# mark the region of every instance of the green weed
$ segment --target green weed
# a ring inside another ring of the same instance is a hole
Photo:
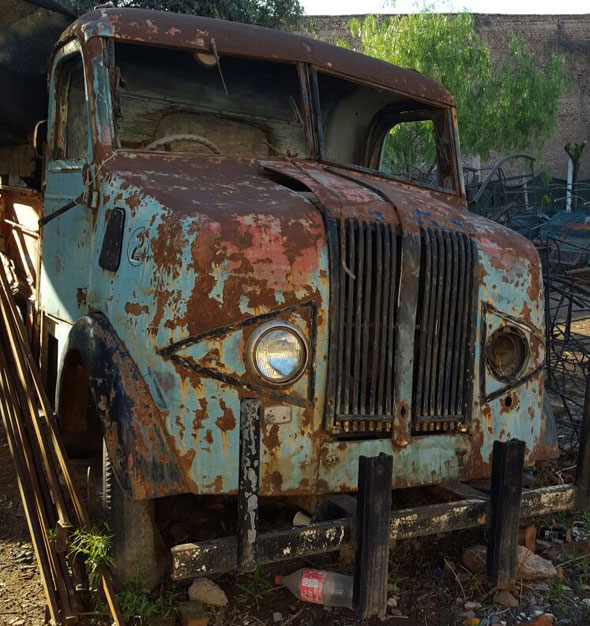
[[[178,599],[179,595],[175,590],[161,591],[156,597],[145,585],[145,581],[139,577],[127,582],[123,591],[117,594],[117,599],[125,621],[128,626],[144,626],[149,618],[156,617],[168,618],[176,614],[176,610],[175,605]]]
[[[241,582],[236,582],[236,587],[255,601],[257,609],[263,595],[274,589],[274,587],[262,574],[260,566],[257,566],[254,572],[247,577],[240,577]]]
[[[112,533],[108,525],[105,524],[101,527],[95,527],[80,529],[76,529],[70,536],[70,549],[69,556],[74,558],[79,557],[83,559],[87,571],[89,587],[90,591],[97,591],[100,585],[100,569],[102,566],[111,568],[115,566],[114,560],[110,554]]]

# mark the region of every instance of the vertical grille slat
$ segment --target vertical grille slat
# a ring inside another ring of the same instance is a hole
[[[413,402],[413,432],[442,433],[465,427],[469,416],[469,399],[465,397],[467,388],[464,383],[467,374],[466,366],[469,361],[474,332],[471,313],[474,300],[473,289],[473,279],[475,268],[475,244],[469,236],[461,233],[427,229],[422,230],[423,247],[419,285],[420,296],[416,334],[417,357],[414,369]]]
[[[372,315],[373,327],[371,353],[371,375],[369,401],[369,415],[375,414],[377,387],[378,363],[381,311],[382,282],[383,268],[383,249],[381,236],[382,226],[378,221],[375,225],[375,267],[374,274],[375,286],[373,316]]]
[[[363,326],[361,322],[362,318],[363,296],[365,280],[364,272],[365,258],[365,238],[364,233],[365,225],[359,221],[358,226],[360,232],[358,238],[358,244],[356,280],[355,320],[354,359],[353,397],[352,406],[352,413],[357,415],[359,408],[359,404],[361,372],[361,348],[362,332]]]
[[[353,316],[354,306],[353,308],[355,285],[356,281],[354,273],[356,271],[355,264],[355,235],[354,220],[349,220],[347,226],[345,235],[347,242],[346,268],[344,268],[346,276],[346,286],[347,312],[345,339],[346,342],[344,352],[345,358],[344,395],[343,403],[344,409],[348,414],[350,410],[349,398],[351,387],[351,369],[352,351]]]
[[[468,304],[470,297],[473,256],[473,244],[471,240],[463,235],[466,253],[465,258],[465,279],[463,282],[463,298],[465,303],[461,312],[462,318],[461,328],[467,328],[470,316],[470,312]],[[467,341],[467,335],[462,333],[459,352],[459,362],[458,371],[463,372],[465,367],[465,356]],[[463,396],[465,376],[458,376],[458,386],[457,399],[458,403]]]
[[[343,376],[341,374],[341,368],[344,361],[344,338],[346,305],[345,278],[344,266],[342,260],[342,254],[345,250],[345,244],[342,240],[342,228],[340,231],[338,257],[339,261],[338,268],[338,276],[340,288],[339,293],[338,320],[338,324],[337,329],[338,337],[337,356],[338,372],[336,388],[336,401],[335,405],[336,415],[339,415],[342,411],[341,401],[342,397]]]
[[[431,414],[436,415],[438,411],[436,406],[437,390],[437,384],[439,368],[438,358],[439,356],[441,325],[443,303],[445,259],[444,252],[444,245],[442,239],[442,233],[438,230],[435,234],[438,261],[436,269],[437,273],[436,296],[436,302],[434,324],[434,334],[432,338],[432,351],[431,374],[430,386],[429,409]]]
[[[437,298],[438,276],[439,259],[438,258],[438,248],[435,235],[427,230],[428,243],[431,247],[431,260],[430,285],[424,285],[424,289],[430,289],[429,301],[430,299],[427,324],[420,324],[426,334],[426,341],[425,356],[426,360],[425,369],[425,378],[423,382],[424,392],[423,414],[431,414],[433,410],[431,399],[431,389],[432,373],[435,367],[433,363],[434,343],[434,337],[436,334],[436,320]]]
[[[454,287],[450,292],[450,302],[448,324],[447,348],[445,364],[443,399],[443,409],[446,414],[454,414],[456,410],[452,400],[453,395],[451,389],[455,385],[458,374],[456,370],[453,370],[454,339],[457,326],[455,318],[459,294],[459,290],[457,289],[459,277],[458,254],[458,243],[456,237],[450,237],[452,270],[451,283]]]
[[[379,356],[377,398],[377,414],[381,414],[384,410],[385,398],[386,353],[388,333],[389,332],[388,321],[390,290],[390,282],[389,278],[391,267],[391,254],[388,227],[384,226],[381,233],[383,249],[383,274],[382,287],[383,293],[381,311],[381,336],[379,342]]]
[[[365,295],[363,315],[361,323],[363,330],[362,351],[361,360],[362,364],[361,369],[361,378],[362,382],[361,391],[361,401],[360,414],[364,416],[367,412],[367,388],[369,352],[369,324],[365,322],[370,317],[372,262],[372,239],[370,225],[364,225],[365,249],[365,260],[367,271],[366,273],[367,279],[364,286],[365,290]]]
[[[437,387],[436,410],[437,414],[442,415],[447,413],[443,406],[443,400],[445,369],[446,358],[448,347],[447,343],[448,331],[448,326],[449,304],[451,287],[452,265],[451,234],[444,232],[442,238],[444,249],[445,266],[444,287],[440,340]]]
[[[458,253],[458,271],[459,277],[457,285],[457,309],[456,313],[457,329],[453,346],[453,356],[452,365],[453,371],[457,373],[457,377],[453,382],[451,389],[451,411],[455,413],[458,411],[457,395],[459,374],[457,371],[459,366],[459,359],[461,340],[461,334],[459,331],[459,321],[464,305],[464,290],[462,287],[465,281],[465,243],[460,236],[457,241]]]
[[[397,299],[397,283],[396,283],[398,259],[397,252],[398,252],[396,232],[394,226],[390,225],[388,229],[388,237],[390,241],[391,269],[389,279],[389,298],[387,335],[386,339],[387,343],[386,351],[387,359],[385,401],[385,410],[386,414],[391,414],[393,401],[392,392],[394,369],[395,323],[395,306]]]

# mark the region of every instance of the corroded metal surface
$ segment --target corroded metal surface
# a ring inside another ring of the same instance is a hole
[[[554,434],[542,417],[544,345],[542,280],[537,252],[527,240],[505,228],[467,212],[461,191],[449,194],[346,168],[286,156],[264,160],[192,154],[116,150],[111,87],[115,70],[110,60],[111,48],[101,37],[208,51],[213,38],[220,53],[311,64],[447,106],[453,103],[446,91],[418,74],[299,37],[252,27],[166,13],[109,9],[90,13],[67,30],[59,56],[80,48],[85,64],[92,145],[91,164],[75,175],[92,186],[86,204],[73,208],[83,216],[85,241],[70,256],[70,265],[54,263],[48,283],[61,286],[63,294],[55,293],[54,314],[67,323],[96,310],[107,318],[137,375],[124,381],[123,390],[130,397],[145,395],[159,433],[155,452],[144,448],[149,428],[145,412],[129,419],[114,426],[108,441],[125,441],[126,449],[134,449],[133,493],[142,498],[182,491],[204,494],[236,494],[239,487],[240,402],[247,397],[261,401],[260,495],[303,495],[356,490],[359,455],[394,454],[394,488],[489,476],[493,441],[517,438],[526,442],[526,463],[554,454]],[[377,436],[345,438],[325,427],[334,397],[327,382],[335,368],[331,332],[340,267],[329,240],[330,223],[339,228],[348,218],[360,221],[370,230],[385,223],[400,243],[396,336],[390,430]],[[464,369],[453,374],[465,378],[467,418],[456,431],[412,432],[415,397],[415,344],[424,233],[446,233],[441,240],[466,238],[473,243],[472,338]],[[267,386],[247,367],[244,350],[257,325],[276,318],[296,326],[309,343],[309,365],[299,380],[288,386]],[[532,346],[526,368],[510,383],[496,382],[486,369],[486,341],[497,328],[516,324]],[[124,210],[119,266],[99,262],[108,221],[114,210]],[[264,421],[276,406],[290,408],[290,419]],[[71,211],[45,227],[66,229]],[[91,268],[82,278],[70,271],[75,263]],[[50,127],[57,114],[55,101],[50,108]],[[312,107],[305,106],[305,120],[313,118]],[[58,307],[66,303],[67,317]]]
[[[430,101],[435,101],[453,104],[453,99],[447,90],[434,81],[414,71],[402,68],[310,38],[256,26],[195,16],[138,9],[101,8],[84,15],[67,29],[62,37],[62,42],[74,36],[87,40],[99,36],[160,46],[209,50],[213,41],[219,54],[227,54],[288,62],[303,62],[325,69],[391,88],[402,93]]]
[[[292,405],[293,419],[285,424],[262,424],[261,495],[355,490],[358,455],[396,452],[395,487],[399,487],[488,475],[493,440],[518,437],[527,442],[527,461],[552,454],[552,441],[544,439],[541,415],[543,347],[541,283],[536,252],[529,242],[499,226],[472,216],[440,194],[366,176],[390,198],[389,202],[318,167],[302,162],[296,173],[322,199],[324,208],[336,215],[350,211],[369,219],[396,221],[396,213],[424,228],[440,228],[469,234],[477,243],[478,306],[473,360],[472,423],[466,432],[414,437],[406,433],[403,447],[386,438],[343,442],[328,435],[323,426],[328,350],[329,261],[324,224],[320,210],[297,194],[267,178],[259,163],[222,158],[120,154],[104,166],[104,212],[115,206],[126,206],[128,242],[116,281],[96,281],[88,291],[88,307],[101,307],[120,334],[135,363],[143,363],[143,375],[154,398],[159,398],[169,434],[191,491],[202,493],[235,493],[237,489],[239,436],[239,401],[254,391],[266,407],[286,403]],[[263,389],[244,365],[243,351],[250,333],[260,322],[275,318],[292,322],[315,341],[310,370],[289,389]],[[507,320],[518,325],[531,340],[531,357],[524,377],[510,385],[498,384],[485,372],[484,339]],[[412,375],[402,389],[408,400],[396,414],[410,432]],[[399,371],[412,370],[412,353],[405,352],[395,364]]]
[[[264,564],[308,556],[322,552],[334,551],[351,544],[355,535],[355,519],[350,517],[332,521],[313,523],[303,527],[262,533],[259,537],[260,564]],[[435,504],[400,510],[392,511],[389,535],[391,540],[431,535],[443,532],[449,532],[486,525],[489,514],[489,503],[480,499],[466,499],[458,502]],[[234,536],[222,539],[177,545],[171,550],[173,563],[172,577],[178,580],[233,570],[237,563],[237,542]],[[550,512],[568,510],[574,506],[575,488],[571,485],[560,485],[524,492],[521,505],[521,514],[523,518],[540,516]]]

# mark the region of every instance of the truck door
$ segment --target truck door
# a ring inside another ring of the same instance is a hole
[[[49,139],[44,200],[45,218],[84,195],[84,190],[90,179],[90,130],[88,101],[82,57],[78,49],[68,54],[65,47],[57,56],[50,82]],[[86,312],[86,293],[89,277],[91,245],[94,217],[91,209],[80,199],[73,207],[50,220],[43,226],[40,302],[43,312],[57,323],[63,322],[72,323]]]

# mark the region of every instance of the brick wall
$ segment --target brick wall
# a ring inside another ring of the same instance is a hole
[[[567,156],[563,148],[567,142],[589,141],[582,157],[580,173],[581,178],[590,178],[590,14],[582,15],[517,15],[475,14],[477,30],[488,42],[493,59],[500,57],[508,44],[512,35],[516,33],[523,37],[531,53],[542,59],[553,53],[563,54],[571,58],[572,85],[568,92],[561,98],[555,132],[548,142],[542,155],[536,155],[535,171],[546,171],[559,178],[565,178],[567,170]],[[362,15],[350,16],[307,16],[304,23],[306,31],[315,37],[334,43],[340,39],[348,40],[355,47],[360,43],[352,38],[346,25],[352,17],[362,19]]]

